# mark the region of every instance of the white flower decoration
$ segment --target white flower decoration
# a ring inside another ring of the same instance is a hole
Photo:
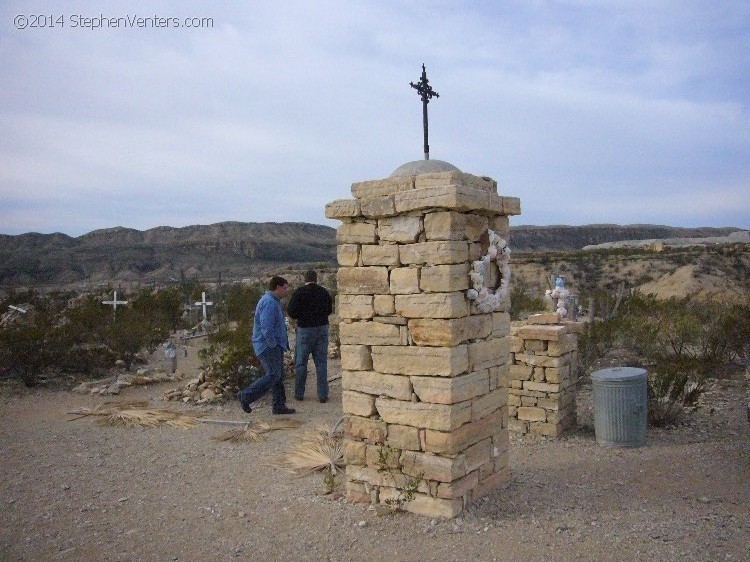
[[[469,273],[470,280],[473,288],[469,289],[466,294],[467,298],[473,301],[473,307],[477,312],[486,313],[492,312],[498,309],[508,293],[511,274],[508,264],[511,252],[506,241],[492,230],[488,230],[489,242],[488,252],[479,260],[473,262],[472,269]],[[501,273],[501,282],[497,290],[493,291],[484,287],[484,279],[486,271],[486,267],[493,258],[497,262]]]

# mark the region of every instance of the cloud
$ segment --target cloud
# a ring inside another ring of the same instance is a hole
[[[747,97],[750,62],[737,54],[750,48],[750,9],[743,3],[537,2],[498,3],[292,2],[281,5],[262,2],[227,7],[220,3],[74,3],[53,13],[119,16],[130,14],[214,18],[209,29],[13,29],[13,15],[30,12],[26,3],[6,3],[0,10],[0,71],[5,81],[0,104],[0,232],[61,231],[76,234],[114,224],[142,228],[235,220],[248,221],[301,221],[336,224],[323,218],[323,206],[331,200],[348,196],[351,182],[384,177],[404,162],[422,157],[421,105],[408,81],[416,81],[425,61],[432,85],[441,95],[429,105],[432,155],[470,172],[497,178],[504,193],[521,197],[524,213],[516,223],[654,222],[671,224],[750,226],[750,146]]]

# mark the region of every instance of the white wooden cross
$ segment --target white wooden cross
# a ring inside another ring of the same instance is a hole
[[[206,307],[209,306],[213,306],[213,302],[209,301],[206,301],[206,296],[205,292],[202,292],[202,300],[198,302],[195,303],[195,306],[202,306],[203,320],[206,321],[207,319],[207,311]]]
[[[123,305],[128,303],[128,301],[127,300],[123,301],[118,301],[117,296],[117,292],[115,289],[114,293],[114,297],[113,300],[103,301],[102,300],[102,304],[110,305],[113,306],[113,313],[116,314],[116,309],[118,304],[122,304]]]

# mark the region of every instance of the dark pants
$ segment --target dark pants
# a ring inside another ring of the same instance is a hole
[[[307,367],[309,355],[312,353],[317,379],[317,392],[319,399],[327,399],[329,394],[327,374],[327,361],[329,337],[329,325],[324,325],[315,327],[297,328],[295,350],[295,397],[300,398],[304,397],[307,377]]]
[[[266,350],[258,356],[265,373],[249,386],[239,392],[239,396],[240,400],[248,404],[252,403],[260,398],[270,390],[272,391],[272,407],[273,411],[277,411],[286,407],[286,400],[285,391],[283,383],[284,372],[283,363],[283,358],[284,350],[279,346]]]

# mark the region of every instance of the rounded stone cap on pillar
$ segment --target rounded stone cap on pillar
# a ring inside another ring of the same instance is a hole
[[[460,172],[461,170],[455,166],[447,162],[440,160],[418,160],[403,164],[396,169],[389,177],[393,178],[400,177],[417,175],[427,173],[447,172],[452,171]]]

